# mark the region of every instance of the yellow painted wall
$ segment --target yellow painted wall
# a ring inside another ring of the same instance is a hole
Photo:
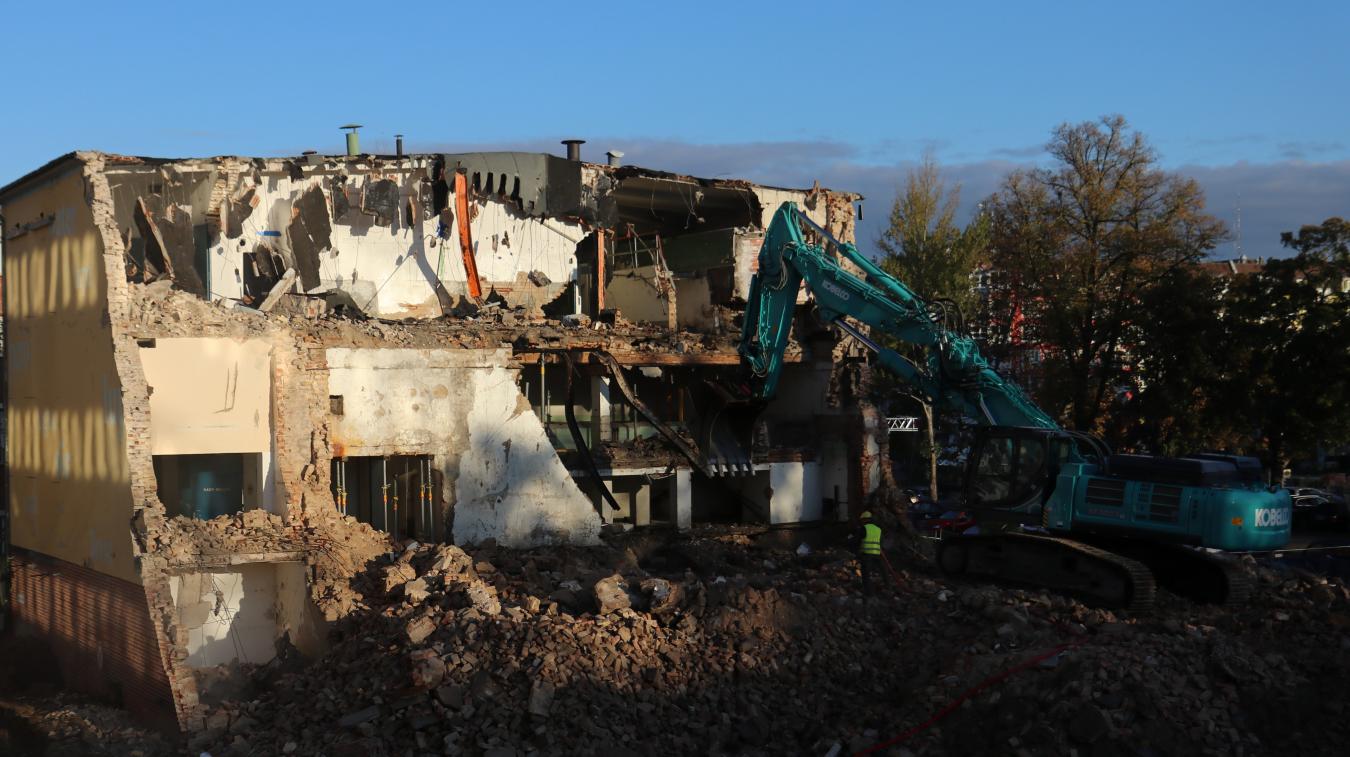
[[[119,380],[114,361],[112,335],[105,316],[107,308],[101,244],[85,196],[80,162],[74,161],[34,181],[4,200],[7,232],[50,213],[55,219],[51,224],[6,241],[4,250],[5,314],[8,331],[8,385],[10,497],[12,544],[139,583],[131,552],[130,522],[132,506]]]

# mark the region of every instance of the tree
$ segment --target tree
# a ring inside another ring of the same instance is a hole
[[[1124,401],[1117,419],[1120,426],[1115,441],[1156,454],[1177,456],[1200,450],[1234,448],[1243,437],[1243,425],[1218,396],[1235,367],[1230,350],[1214,348],[1228,341],[1223,321],[1225,281],[1194,266],[1183,266],[1165,275],[1157,283],[1140,294],[1140,315],[1134,324],[1132,355],[1135,380],[1131,398]]]
[[[1282,243],[1297,253],[1293,258],[1269,260],[1260,274],[1245,277],[1233,285],[1225,304],[1225,348],[1238,366],[1230,375],[1221,399],[1230,411],[1244,420],[1260,445],[1264,458],[1277,477],[1292,459],[1314,455],[1318,445],[1350,442],[1350,278],[1350,223],[1334,217],[1317,226],[1304,226],[1298,234],[1283,233]]]
[[[971,284],[971,275],[986,256],[989,224],[982,214],[964,227],[957,224],[955,218],[960,199],[960,184],[947,188],[935,159],[926,155],[920,165],[907,174],[905,184],[893,203],[889,224],[876,243],[883,253],[881,266],[921,297],[931,300],[949,300],[955,303],[963,314],[970,314],[976,303]]]
[[[984,259],[988,237],[988,221],[981,215],[962,228],[955,220],[960,198],[960,186],[947,187],[932,156],[925,156],[920,165],[908,173],[905,184],[893,203],[889,225],[876,242],[884,254],[879,265],[922,298],[940,303],[939,307],[953,307],[958,315],[969,315],[975,303],[971,281],[972,274]],[[905,392],[920,405],[926,419],[930,496],[937,501],[937,448],[933,405],[928,399]]]
[[[1007,282],[998,291],[1010,301],[995,304],[991,312],[1005,313],[1004,329],[1011,329],[1013,314],[1025,317],[1028,338],[1043,350],[1046,381],[1039,394],[1049,413],[1067,414],[1073,427],[1100,431],[1103,412],[1121,378],[1130,319],[1138,317],[1141,293],[1177,268],[1199,260],[1227,235],[1222,222],[1204,212],[1204,196],[1196,181],[1161,171],[1154,149],[1119,116],[1108,116],[1095,121],[1057,127],[1047,147],[1054,166],[1013,172],[989,201],[992,266]]]

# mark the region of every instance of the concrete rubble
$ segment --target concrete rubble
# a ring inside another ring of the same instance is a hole
[[[892,754],[1328,754],[1347,736],[1348,696],[1340,677],[1350,659],[1350,589],[1340,580],[1270,562],[1244,564],[1262,587],[1252,604],[1232,610],[1198,606],[1168,595],[1152,617],[1125,617],[1052,594],[941,580],[917,557],[900,566],[900,588],[889,588],[870,605],[861,600],[853,559],[824,542],[802,556],[791,533],[741,527],[671,537],[629,534],[597,548],[506,548],[414,545],[378,559],[349,586],[362,599],[334,626],[330,653],[306,664],[284,656],[255,671],[247,694],[215,705],[189,746],[214,754],[635,754],[654,749],[670,754],[826,754],[837,743],[849,754],[918,724],[973,685],[1048,651],[1060,650],[980,693]]]

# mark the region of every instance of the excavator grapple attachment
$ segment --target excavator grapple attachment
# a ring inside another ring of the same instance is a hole
[[[753,449],[756,424],[767,403],[763,401],[742,399],[717,383],[706,381],[687,387],[688,399],[686,407],[690,415],[689,427],[706,469],[716,476],[752,475],[753,471]]]

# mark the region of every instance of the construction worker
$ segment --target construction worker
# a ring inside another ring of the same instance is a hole
[[[861,570],[861,576],[864,596],[869,597],[873,595],[872,582],[873,574],[879,572],[879,565],[881,558],[881,548],[882,528],[873,521],[873,517],[871,511],[865,511],[860,515],[861,525],[852,540],[858,541],[858,553]]]

